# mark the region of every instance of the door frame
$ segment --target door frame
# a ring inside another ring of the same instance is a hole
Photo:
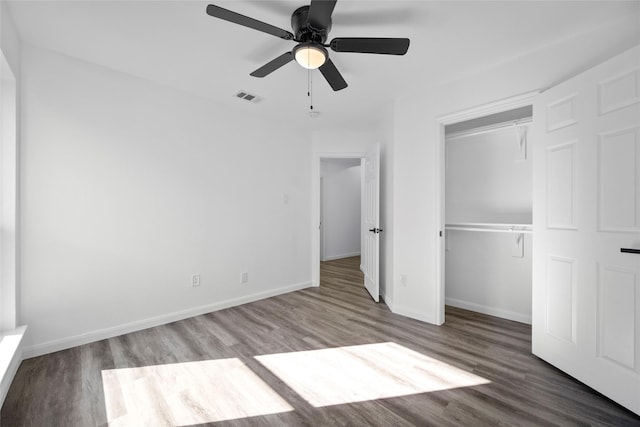
[[[322,159],[345,159],[366,158],[368,152],[315,152],[312,161],[312,194],[311,231],[311,287],[319,287],[320,283],[320,234],[321,230],[320,223],[321,216],[320,207],[320,175],[321,171],[320,166]],[[362,223],[362,211],[361,213],[361,225]]]
[[[523,94],[464,110],[436,117],[437,145],[437,162],[436,173],[437,179],[436,186],[437,190],[436,199],[440,207],[436,213],[436,225],[441,235],[437,240],[436,257],[436,295],[435,320],[437,325],[442,325],[445,321],[445,195],[446,149],[445,126],[525,106],[533,104],[533,100],[542,91],[531,91]]]
[[[16,224],[19,213],[17,192],[18,186],[19,127],[18,122],[19,110],[18,99],[19,83],[4,53],[0,48],[0,105],[0,121],[3,125],[0,129],[0,191],[0,226],[2,233],[0,244],[0,330],[10,331],[18,327],[19,311],[19,273],[17,266],[19,231]],[[0,395],[0,404],[4,397]]]
[[[324,225],[325,221],[325,195],[324,182],[322,177],[320,177],[319,200],[320,200],[319,221],[319,228],[320,232],[319,237],[319,258],[321,262],[324,261],[325,257],[324,245],[325,239],[325,229]]]

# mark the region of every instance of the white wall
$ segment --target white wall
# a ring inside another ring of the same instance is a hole
[[[323,246],[324,252],[321,256],[321,260],[329,260],[361,255],[361,174],[360,159],[322,159],[321,164],[321,176],[323,180],[323,198],[322,214],[323,234],[324,242]]]
[[[29,324],[28,348],[31,355],[74,345],[78,343],[306,286],[310,283],[309,227],[311,143],[300,140],[289,124],[279,124],[217,108],[213,102],[48,51],[25,47],[23,54],[23,140],[21,165],[22,179],[22,322]],[[190,276],[201,273],[201,287],[190,287]],[[240,284],[240,272],[248,271],[249,283]]]
[[[312,131],[313,152],[318,153],[333,153],[338,154],[361,153],[365,153],[380,140],[379,130],[375,129],[371,129],[360,131],[334,129],[332,130]]]
[[[445,203],[446,223],[515,223],[532,224],[532,162],[530,154],[525,161],[520,155],[519,141],[514,128],[510,127],[505,129],[482,134],[447,139],[446,146]],[[446,280],[445,293],[447,304],[527,323],[531,323],[531,242],[530,235],[524,237],[524,257],[514,257],[517,236],[509,233],[498,233],[446,230],[447,243],[445,275]]]
[[[531,155],[525,160],[520,160],[518,139],[514,128],[509,128],[482,134],[455,138],[448,138],[446,144],[446,187],[445,210],[447,223],[471,222],[480,223],[517,223],[532,224],[532,166]]]
[[[5,2],[0,2],[0,46],[16,78],[19,79],[20,71],[20,40],[14,24]]]
[[[446,304],[530,324],[532,308],[532,250],[530,234],[524,235],[524,258],[512,257],[514,246],[514,236],[508,233],[471,232],[449,230],[447,234],[446,271]]]
[[[393,267],[393,310],[398,313],[437,324],[438,288],[438,257],[441,204],[439,200],[439,147],[437,120],[442,116],[527,92],[549,87],[636,44],[638,39],[637,17],[629,17],[626,21],[595,28],[589,33],[562,40],[551,46],[545,46],[470,77],[436,88],[424,88],[418,92],[399,97],[395,103],[393,130]],[[574,54],[587,59],[578,68],[570,68],[565,59]],[[407,275],[407,286],[401,286],[400,280],[402,275]]]

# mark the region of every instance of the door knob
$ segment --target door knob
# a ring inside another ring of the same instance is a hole
[[[369,229],[369,231],[374,233],[377,234],[378,234],[383,231],[382,229],[378,228],[372,228],[374,229]]]
[[[627,253],[640,254],[640,249],[626,248],[622,248],[619,250],[623,253]]]

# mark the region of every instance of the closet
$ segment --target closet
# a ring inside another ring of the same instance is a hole
[[[531,324],[532,248],[531,244],[532,204],[532,169],[529,129],[533,119],[531,105],[445,126],[445,304]]]

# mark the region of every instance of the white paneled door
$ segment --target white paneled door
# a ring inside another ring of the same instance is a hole
[[[533,353],[640,415],[640,253],[634,253],[640,246],[640,45],[539,95],[534,104],[534,158],[533,313]]]
[[[364,246],[361,260],[364,272],[365,287],[375,301],[379,302],[379,241],[381,229],[379,227],[379,190],[380,172],[379,168],[380,160],[380,149],[378,145],[367,154],[365,161],[364,204],[363,227],[362,232],[364,236]]]

